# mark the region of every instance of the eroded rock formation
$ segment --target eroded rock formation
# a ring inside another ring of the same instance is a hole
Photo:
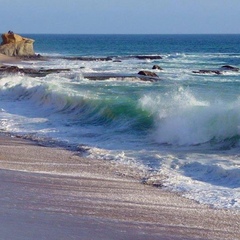
[[[24,57],[35,56],[35,53],[33,47],[34,40],[33,39],[25,38],[17,34],[11,33],[13,32],[10,32],[2,34],[2,42],[0,46],[0,53],[4,54],[8,56],[13,56]]]

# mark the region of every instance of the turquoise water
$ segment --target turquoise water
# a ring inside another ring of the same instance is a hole
[[[228,70],[219,75],[213,74],[194,74],[193,72],[201,69],[210,70],[220,69],[225,65],[240,67],[240,35],[25,35],[35,39],[35,52],[49,57],[49,61],[31,61],[21,63],[18,67],[47,68],[69,68],[69,72],[54,73],[44,77],[34,78],[23,75],[2,76],[0,83],[1,104],[0,123],[2,131],[29,137],[33,139],[64,144],[68,146],[77,146],[84,150],[84,156],[103,159],[129,165],[142,173],[144,179],[150,182],[161,181],[166,188],[180,192],[187,197],[217,207],[240,209],[240,162],[239,158],[240,130],[240,72]],[[142,81],[134,76],[141,70],[149,70],[155,72],[161,80],[154,82]],[[100,75],[129,75],[128,78],[115,77],[105,80],[89,80],[86,76],[90,74]],[[110,57],[110,61],[94,61],[94,57]],[[152,70],[154,64],[160,65],[164,70]],[[93,57],[88,62],[76,57]],[[152,55],[161,56],[163,59],[151,59]],[[135,57],[149,55],[149,58],[139,59]]]

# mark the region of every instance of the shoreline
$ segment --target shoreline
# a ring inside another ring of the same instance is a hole
[[[121,175],[121,166],[102,160],[87,159],[79,156],[75,152],[58,147],[42,146],[32,141],[10,136],[0,135],[0,178],[1,184],[0,213],[0,231],[3,239],[71,239],[159,239],[238,239],[240,232],[239,226],[240,218],[240,213],[232,210],[218,209],[212,209],[208,206],[202,205],[173,193],[160,188],[142,184],[136,179]]]

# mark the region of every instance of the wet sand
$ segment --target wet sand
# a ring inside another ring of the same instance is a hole
[[[16,63],[20,62],[20,59],[19,59],[15,57],[11,57],[0,53],[0,66],[5,63]]]
[[[136,240],[185,239],[239,239],[240,233],[240,212],[225,210],[216,210],[181,197],[176,194],[167,192],[163,189],[141,184],[139,179],[123,176],[124,166],[104,161],[92,160],[80,157],[78,153],[55,147],[38,146],[36,143],[18,138],[13,138],[6,136],[0,136],[0,227],[1,239],[22,240],[30,239],[39,240],[46,239],[53,240],[66,239],[97,240],[101,239],[108,240],[132,239]]]

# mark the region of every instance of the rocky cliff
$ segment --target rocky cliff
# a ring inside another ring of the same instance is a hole
[[[24,57],[35,56],[35,53],[33,47],[34,40],[33,39],[25,38],[19,35],[9,32],[10,33],[6,33],[2,34],[2,42],[0,46],[0,53],[4,54],[8,56],[15,56]]]

